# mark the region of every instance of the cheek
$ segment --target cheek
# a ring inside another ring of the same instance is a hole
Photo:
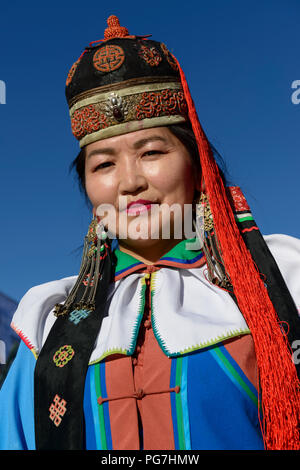
[[[168,172],[162,182],[161,180],[164,193],[170,202],[192,203],[194,198],[195,188],[193,166],[189,163],[179,161],[176,166],[174,161],[174,164],[169,166]]]
[[[109,178],[104,178],[106,179],[101,178],[96,175],[87,175],[85,184],[88,197],[94,208],[101,204],[106,203],[113,204],[115,199],[115,193],[114,186],[112,182]]]

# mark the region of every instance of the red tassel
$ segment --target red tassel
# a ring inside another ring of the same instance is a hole
[[[194,104],[183,71],[176,59],[189,112],[189,117],[198,145],[202,171],[213,217],[215,229],[226,271],[229,275],[239,307],[253,336],[257,361],[259,381],[261,389],[261,402],[263,415],[262,430],[266,450],[300,450],[299,428],[300,416],[300,384],[292,358],[291,351],[285,335],[280,326],[278,318],[263,282],[260,277],[252,258],[239,232],[233,213],[226,195],[225,188],[207,138],[200,124]]]

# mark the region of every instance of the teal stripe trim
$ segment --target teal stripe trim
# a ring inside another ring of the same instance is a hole
[[[185,450],[191,450],[190,426],[188,406],[187,386],[188,380],[187,376],[188,366],[188,356],[182,357],[182,366],[181,389],[181,394],[180,392],[182,407],[182,411],[183,425],[185,441]]]
[[[175,393],[176,410],[177,424],[178,438],[178,442],[179,450],[185,450],[185,440],[183,420],[183,414],[181,397],[181,391],[180,392],[180,393]],[[181,389],[182,369],[182,362],[183,358],[179,356],[176,360],[176,386],[180,386],[180,391]]]
[[[100,436],[100,440],[101,444],[100,450],[107,450],[107,445],[105,428],[104,417],[103,405],[99,405],[96,399],[97,408],[98,422],[99,423],[98,428]],[[98,363],[94,365],[95,375],[95,384],[96,396],[97,398],[102,397],[103,397],[103,394],[101,388],[101,384],[100,369],[101,365]]]
[[[227,375],[232,382],[236,385],[241,392],[251,400],[256,407],[258,406],[258,400],[257,396],[253,392],[238,372],[225,356],[219,347],[217,347],[209,350],[212,355],[219,365]]]
[[[179,449],[178,432],[177,415],[176,402],[176,398],[177,394],[176,393],[172,393],[170,394],[171,404],[172,415],[173,429],[174,441],[175,445],[175,449],[177,450]],[[170,388],[172,388],[176,386],[176,374],[177,362],[177,358],[173,358],[171,361],[171,371],[170,384]]]
[[[98,450],[102,450],[101,443],[100,426],[98,412],[98,407],[96,391],[95,377],[95,373],[94,366],[91,366],[92,368],[90,375],[90,381],[91,403],[93,416],[95,435],[96,445]]]
[[[188,356],[176,358],[176,375],[175,384],[180,387],[180,393],[175,393],[176,413],[178,445],[179,450],[191,450],[190,424],[188,406],[187,384],[188,382],[187,372],[188,370]]]

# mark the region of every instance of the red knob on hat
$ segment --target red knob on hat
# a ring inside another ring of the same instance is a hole
[[[108,28],[105,29],[104,36],[105,39],[109,39],[129,36],[128,28],[120,26],[120,24],[119,20],[116,15],[111,15],[107,20]]]

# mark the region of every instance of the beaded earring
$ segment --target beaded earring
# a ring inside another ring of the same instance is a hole
[[[199,244],[199,248],[202,248],[206,259],[208,271],[208,277],[209,281],[216,285],[225,289],[231,290],[232,287],[224,266],[218,241],[215,234],[213,218],[209,203],[208,197],[204,191],[202,191],[196,205],[194,224],[197,239]]]
[[[105,242],[108,237],[102,222],[98,222],[94,216],[84,240],[84,246],[80,269],[77,279],[73,287],[64,304],[55,304],[54,313],[56,317],[69,314],[69,320],[75,322],[79,319],[86,318],[91,312],[95,310],[95,297],[99,281],[101,278],[102,262],[105,257]]]

